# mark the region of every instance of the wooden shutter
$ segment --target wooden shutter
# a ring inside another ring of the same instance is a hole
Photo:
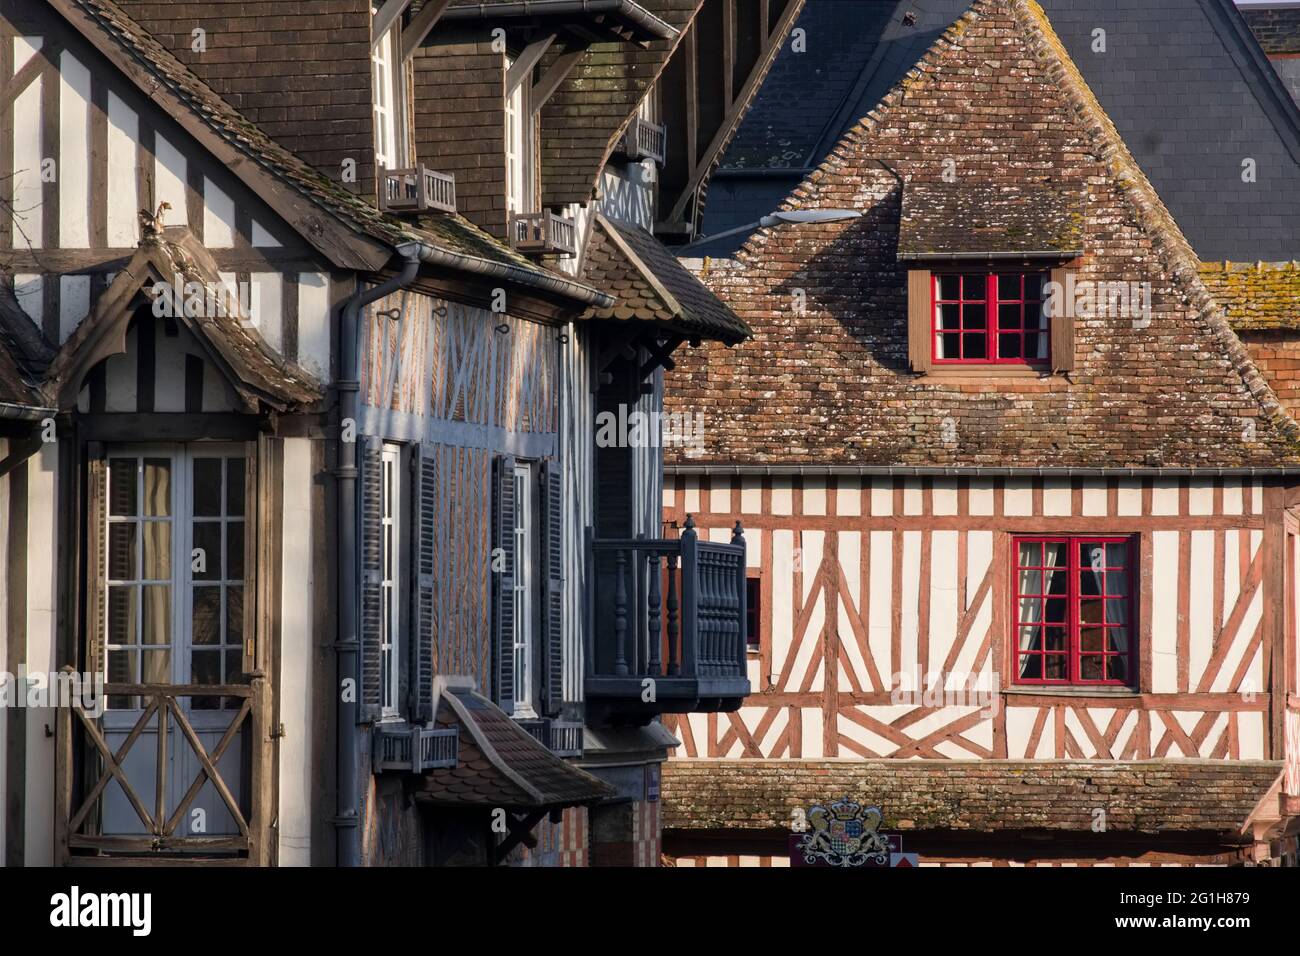
[[[1067,372],[1075,369],[1075,348],[1074,321],[1072,303],[1066,301],[1065,292],[1068,276],[1072,270],[1058,268],[1051,271],[1051,280],[1061,288],[1059,315],[1050,317],[1050,352],[1053,371]]]
[[[91,442],[86,445],[86,575],[85,672],[92,675],[105,673],[106,583],[105,563],[106,555],[106,526],[108,506],[107,494],[108,468],[104,445],[98,442]]]
[[[514,595],[516,560],[515,549],[515,514],[514,477],[515,461],[512,456],[502,455],[495,458],[493,464],[493,514],[492,559],[494,571],[492,575],[493,595],[493,640],[495,695],[497,704],[508,713],[514,710],[513,684],[514,680]]]
[[[379,719],[382,709],[382,657],[381,644],[383,620],[382,595],[382,445],[376,438],[363,438],[360,449],[359,502],[361,551],[360,576],[359,720],[367,722]]]
[[[410,658],[411,663],[410,698],[413,719],[425,722],[432,721],[432,690],[434,667],[434,559],[434,535],[437,500],[437,451],[433,446],[421,445],[416,451],[415,478],[412,497],[414,504],[411,526],[415,540],[413,550],[414,599],[412,632],[414,645]]]
[[[542,522],[545,588],[543,601],[542,630],[545,659],[544,670],[544,708],[548,716],[559,715],[563,700],[564,651],[563,619],[564,591],[563,517],[563,488],[561,463],[555,459],[546,459],[542,473],[543,513]]]
[[[931,271],[922,269],[913,269],[908,271],[908,338],[910,363],[914,372],[923,373],[930,371],[932,365],[933,343],[933,312]]]

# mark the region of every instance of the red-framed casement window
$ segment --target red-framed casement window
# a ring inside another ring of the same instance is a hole
[[[1122,537],[1066,536],[1021,536],[1012,540],[1014,593],[1012,613],[1016,684],[1136,686],[1137,654],[1134,605],[1136,549],[1134,538]]]
[[[934,272],[931,277],[932,327],[931,358],[934,365],[1047,365],[1050,361],[1050,331],[1043,304],[1045,287],[1051,274],[1043,272],[981,272]]]

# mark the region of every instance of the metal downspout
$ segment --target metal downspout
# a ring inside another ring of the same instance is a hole
[[[343,441],[340,432],[338,465],[335,470],[338,494],[339,634],[335,644],[338,681],[336,775],[337,784],[336,813],[333,821],[336,833],[336,864],[341,867],[360,866],[358,758],[359,630],[357,560],[357,440]],[[419,246],[413,243],[397,248],[406,262],[400,275],[366,291],[359,286],[345,304],[342,313],[340,378],[336,386],[340,399],[340,428],[357,421],[359,384],[358,365],[360,314],[366,306],[412,283],[420,268]],[[343,681],[350,677],[353,682],[352,695],[343,694]]]

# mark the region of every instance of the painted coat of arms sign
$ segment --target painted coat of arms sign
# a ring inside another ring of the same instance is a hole
[[[901,849],[891,846],[890,836],[878,831],[883,817],[881,809],[844,798],[824,805],[815,805],[808,810],[803,821],[796,821],[803,826],[802,832],[798,832],[792,849],[802,856],[802,864],[810,866],[836,866],[841,867],[890,866],[891,853]]]

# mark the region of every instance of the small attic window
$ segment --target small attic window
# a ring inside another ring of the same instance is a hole
[[[974,364],[1048,364],[1050,352],[1048,323],[1043,307],[1044,291],[1050,275],[1040,272],[970,272],[964,273],[934,273],[931,280],[932,324],[931,358],[935,365]]]

